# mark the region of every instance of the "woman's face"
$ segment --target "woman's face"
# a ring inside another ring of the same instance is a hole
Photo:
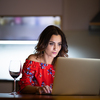
[[[52,58],[56,57],[61,49],[62,45],[62,40],[60,35],[52,35],[48,43],[48,46],[46,48],[44,53],[49,57],[53,57]]]

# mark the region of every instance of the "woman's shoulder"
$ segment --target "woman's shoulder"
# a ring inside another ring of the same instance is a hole
[[[39,61],[37,60],[37,56],[34,54],[32,54],[28,56],[27,60],[33,61],[37,61],[35,62]]]

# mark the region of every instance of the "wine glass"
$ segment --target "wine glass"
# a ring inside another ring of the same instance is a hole
[[[9,68],[9,72],[12,77],[13,79],[14,77],[14,91],[10,94],[15,95],[17,94],[16,89],[16,78],[20,75],[22,66],[21,63],[21,61],[19,60],[11,60],[10,63]]]

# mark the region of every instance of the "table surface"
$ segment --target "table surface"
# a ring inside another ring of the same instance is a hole
[[[11,93],[0,93],[0,100],[100,100],[100,96],[59,96],[45,95],[38,95],[26,94],[22,95],[18,94],[20,95],[14,95],[16,96],[9,94]]]

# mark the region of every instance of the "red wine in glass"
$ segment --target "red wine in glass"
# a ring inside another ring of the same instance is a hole
[[[11,60],[10,63],[9,68],[9,72],[11,76],[14,80],[14,91],[10,94],[15,95],[17,94],[16,89],[16,78],[19,77],[19,76],[21,72],[22,64],[21,66],[21,61],[19,60]]]

